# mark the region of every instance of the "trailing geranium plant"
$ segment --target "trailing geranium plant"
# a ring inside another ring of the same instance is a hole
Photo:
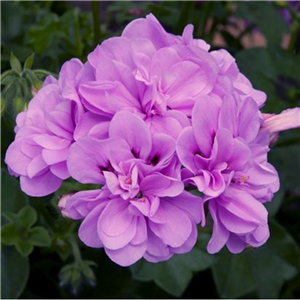
[[[83,64],[76,58],[63,64],[58,80],[49,75],[40,89],[29,103],[27,110],[17,115],[14,141],[7,150],[5,161],[11,174],[20,178],[21,189],[27,194],[34,197],[46,196],[58,190],[64,180],[70,177],[83,184],[95,184],[95,189],[64,195],[58,203],[62,213],[68,219],[83,220],[79,229],[79,238],[89,247],[102,248],[113,261],[122,266],[131,265],[143,257],[152,263],[167,260],[175,254],[188,253],[194,246],[198,236],[197,225],[206,226],[208,218],[213,221],[212,235],[207,247],[208,253],[216,253],[226,245],[231,253],[241,253],[247,246],[258,247],[265,243],[269,237],[268,214],[263,203],[270,202],[279,188],[279,179],[276,169],[267,161],[270,144],[275,142],[280,131],[300,126],[300,108],[287,110],[278,115],[260,113],[266,99],[266,94],[253,88],[250,82],[239,70],[234,58],[225,50],[209,51],[210,47],[205,41],[193,38],[193,25],[186,26],[181,37],[166,32],[153,15],[149,15],[144,19],[133,20],[125,29],[120,37],[111,38],[105,41],[89,54],[87,62]]]

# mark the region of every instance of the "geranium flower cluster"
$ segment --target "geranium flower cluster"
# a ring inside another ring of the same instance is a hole
[[[263,203],[272,200],[273,195],[279,188],[278,173],[267,160],[270,142],[276,140],[278,132],[285,129],[299,127],[299,108],[285,111],[279,115],[263,114],[259,111],[267,98],[264,93],[253,88],[250,82],[239,70],[233,57],[225,50],[209,51],[210,46],[202,40],[192,38],[193,26],[188,24],[180,37],[167,33],[153,15],[149,15],[144,19],[137,19],[127,26],[120,37],[108,39],[91,52],[85,65],[75,58],[64,64],[57,80],[50,76],[29,104],[28,109],[17,116],[16,139],[8,148],[5,160],[12,175],[19,176],[22,190],[30,196],[45,196],[57,190],[63,181],[70,176],[81,183],[95,184],[95,189],[63,196],[59,205],[64,216],[76,220],[83,219],[78,236],[87,246],[104,249],[108,256],[119,265],[128,266],[143,258],[151,262],[167,260],[176,253],[186,253],[194,247],[198,235],[197,224],[205,226],[208,219],[213,221],[212,236],[207,247],[208,253],[216,253],[226,245],[232,253],[240,253],[247,245],[257,247],[265,243],[269,236],[267,213]],[[198,190],[202,197],[189,193],[191,189]]]

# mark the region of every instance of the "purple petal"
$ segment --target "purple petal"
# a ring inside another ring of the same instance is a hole
[[[181,254],[186,253],[192,250],[192,249],[195,245],[197,241],[198,232],[197,229],[196,224],[193,224],[192,229],[192,231],[190,235],[186,241],[182,246],[175,248],[174,247],[171,249],[173,253]]]
[[[111,260],[120,265],[125,267],[133,264],[137,261],[142,258],[146,250],[147,244],[145,241],[144,243],[137,245],[135,245],[129,244],[122,248],[115,250],[113,250],[105,248],[105,253],[109,256]]]
[[[249,142],[253,141],[256,137],[258,133],[261,124],[259,117],[259,110],[257,105],[253,99],[251,98],[247,98],[244,102],[239,115],[239,136],[243,138],[248,142]]]
[[[147,252],[146,252],[143,257],[146,260],[153,263],[161,262],[162,261],[166,261],[170,259],[174,254],[171,252],[169,252],[169,254],[165,256],[156,256],[152,255]]]
[[[238,134],[238,123],[237,125],[238,119],[238,113],[236,101],[231,95],[228,95],[223,99],[222,104],[220,110],[218,123],[218,127],[226,129],[230,131],[235,138]]]
[[[214,136],[215,136],[217,128],[217,123],[219,110],[212,97],[208,96],[202,96],[196,103],[193,110],[192,119],[194,134],[195,139],[199,148],[201,154],[204,154],[201,156],[209,157],[212,148]]]
[[[234,148],[234,142],[233,137],[231,132],[225,129],[221,128],[217,131],[215,138],[212,151],[212,157],[214,158],[211,164],[212,166],[216,166],[220,163],[226,162],[230,159],[233,154]]]
[[[39,155],[33,159],[32,160],[29,164],[27,168],[27,174],[29,178],[33,178],[33,177],[37,176],[43,172],[48,168],[48,165],[44,160],[41,154]]]
[[[153,256],[160,257],[165,257],[169,255],[170,253],[170,251],[168,247],[165,243],[163,243],[161,239],[156,236],[151,230],[148,230],[147,250],[147,254],[148,253]]]
[[[131,242],[135,236],[137,231],[137,223],[138,217],[132,215],[128,209],[128,202],[121,199],[117,199],[115,200],[110,200],[98,221],[98,232],[101,239],[106,248],[113,249],[111,250],[119,249],[123,247]]]
[[[114,37],[104,41],[101,45],[97,46],[93,52],[88,55],[88,60],[95,69],[97,78],[101,72],[101,64],[105,58],[109,58],[121,62],[125,65],[129,66],[134,69],[134,65],[132,57],[132,52],[130,40],[126,38],[120,37],[114,38]]]
[[[73,136],[73,131],[75,126],[74,121],[74,117],[72,114],[72,103],[70,102],[64,102],[57,105],[54,110],[50,111],[46,116],[45,120],[48,128],[51,132],[60,137],[70,140],[72,140]]]
[[[233,146],[233,152],[231,157],[228,161],[228,165],[231,170],[240,171],[242,171],[247,164],[251,159],[251,152],[249,148],[243,141],[236,139],[234,139]]]
[[[96,206],[101,205],[105,208],[107,198],[106,200],[105,194],[103,199],[100,197],[104,194],[102,190],[90,190],[88,191],[81,191],[76,193],[69,198],[65,206],[65,210],[66,210],[69,216],[69,218],[74,219],[74,220],[81,219],[87,216]]]
[[[169,163],[175,152],[175,142],[170,136],[163,134],[153,134],[152,137],[152,148],[150,156],[150,163],[161,167],[165,166]]]
[[[59,137],[45,134],[41,135],[35,135],[33,138],[34,141],[39,145],[46,149],[53,150],[58,150],[63,149],[69,146],[70,145],[70,141]]]
[[[162,197],[170,196],[171,197],[179,195],[183,190],[184,186],[182,182],[173,178],[165,176],[159,173],[157,174],[153,174],[148,176],[143,179],[140,185],[140,190],[146,195],[150,195]]]
[[[183,191],[182,193],[175,197],[169,198],[163,198],[162,201],[168,201],[172,203],[172,204],[185,211],[190,215],[197,224],[200,223],[202,214],[201,209],[202,211],[202,198],[194,195],[186,191]]]
[[[59,78],[63,78],[69,80],[74,80],[76,75],[77,75],[82,68],[83,65],[81,61],[78,59],[73,58],[65,63],[63,65],[60,72],[59,77]]]
[[[68,158],[67,163],[69,171],[72,177],[82,183],[96,183],[94,184],[104,183],[104,179],[101,169],[107,169],[109,162],[109,151],[110,147],[113,147],[113,141],[109,140],[101,141],[95,139],[91,137],[84,137],[77,142],[72,145],[70,149]]]
[[[227,247],[230,252],[236,254],[240,253],[244,250],[247,245],[245,242],[236,235],[234,234],[230,234],[229,238],[226,245]]]
[[[31,161],[31,158],[30,158],[22,153],[21,149],[23,141],[21,140],[16,140],[8,147],[5,158],[5,162],[12,170],[15,173],[26,176],[27,174],[27,168]]]
[[[127,142],[131,149],[134,155],[139,158],[147,158],[151,150],[152,144],[151,135],[146,125],[143,120],[134,114],[124,111],[123,111],[116,114],[113,118],[110,124],[109,131],[109,137],[117,139],[123,139]]]
[[[154,115],[153,117],[149,118],[148,117],[145,121],[149,127],[151,132],[155,134],[156,133],[162,133],[166,134],[175,139],[177,139],[178,136],[182,129],[182,127],[178,120],[172,117],[158,116]]]
[[[191,127],[186,127],[179,136],[176,146],[177,154],[181,163],[188,169],[195,174],[198,170],[195,164],[194,158],[199,149],[194,136],[193,128]]]
[[[132,245],[139,245],[143,243],[147,240],[147,224],[145,218],[141,217],[139,217],[137,221],[137,229],[135,237],[134,237],[130,243]]]
[[[145,197],[137,199],[135,199],[130,201],[130,203],[140,211],[143,215],[147,217],[150,216],[150,205],[149,200]]]
[[[251,222],[250,222],[239,217],[231,213],[227,210],[222,207],[218,207],[218,213],[219,219],[225,227],[225,228],[231,232],[238,234],[245,234],[253,231],[258,227],[257,223]]]
[[[79,89],[80,94],[83,98],[83,103],[88,110],[95,113],[111,116],[113,115],[122,108],[128,108],[139,109],[140,105],[137,99],[133,97],[127,89],[119,82],[115,82],[104,81],[99,83],[94,81],[88,83],[82,84]]]
[[[300,127],[300,108],[295,108],[293,109],[289,109],[285,110],[279,114],[277,115],[273,115],[268,118],[266,118],[264,123],[262,128],[270,131],[270,133],[274,133],[293,128],[297,128]]]
[[[40,197],[48,195],[56,191],[60,186],[62,182],[62,180],[56,176],[49,170],[41,175],[30,179],[30,178],[24,176],[20,176],[20,182],[22,191],[23,191],[30,196],[35,197]]]
[[[167,33],[160,24],[154,16],[150,14],[147,17],[147,19],[137,19],[128,24],[122,33],[122,37],[125,37],[129,39],[142,38],[148,39],[154,44],[157,49],[168,46],[174,43],[175,41],[174,37]]]
[[[70,177],[70,175],[68,171],[66,161],[55,164],[51,166],[50,167],[51,172],[58,177],[64,180]]]
[[[209,203],[209,210],[214,222],[213,225],[213,231],[212,236],[207,246],[207,251],[211,254],[213,254],[219,252],[227,242],[229,237],[229,232],[222,224],[219,219],[217,209],[216,200],[211,200]]]
[[[21,148],[21,152],[26,156],[27,156],[32,159],[41,154],[43,148],[38,145],[31,139],[27,138],[29,139],[22,139]]]
[[[258,201],[249,194],[236,188],[231,187],[226,189],[226,193],[223,195],[230,200],[223,203],[222,204],[225,208],[233,214],[249,222],[253,222],[259,224],[267,224],[267,216],[268,214],[266,208]]]
[[[44,149],[42,151],[42,156],[45,162],[49,165],[51,165],[62,162],[67,160],[67,156],[69,152],[69,147],[66,147],[68,148],[58,150]]]
[[[254,164],[252,168],[251,167],[247,173],[249,177],[248,181],[246,182],[256,185],[269,185],[275,182],[278,183],[278,175],[275,169],[269,164],[265,165],[261,164]]]
[[[91,130],[96,126],[97,126],[97,135],[99,136],[108,137],[108,127],[110,119],[107,117],[91,113],[92,112],[86,112],[82,117],[76,127],[74,133],[74,138],[75,140],[79,140],[79,138],[89,135],[90,135]]]
[[[161,205],[164,209],[166,213],[166,219],[165,223],[161,224],[149,222],[150,228],[154,233],[156,235],[161,238],[164,243],[172,247],[179,247],[183,245],[186,241],[190,235],[192,231],[192,222],[190,218],[187,214],[176,206],[173,205],[166,201],[165,202],[161,201]]]
[[[104,209],[104,205],[100,205],[96,207],[86,216],[79,229],[79,237],[84,244],[90,247],[97,248],[103,247],[103,245],[100,239],[98,234],[97,227],[98,220],[102,213]]]
[[[108,189],[109,189],[111,193],[115,195],[119,195],[122,193],[122,189],[120,187],[120,183],[118,178],[113,172],[109,172],[105,171],[103,173],[105,179],[105,183]]]

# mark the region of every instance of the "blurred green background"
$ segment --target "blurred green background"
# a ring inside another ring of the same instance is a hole
[[[299,129],[282,133],[268,158],[280,173],[281,188],[271,203],[266,205],[269,212],[271,238],[262,248],[250,249],[239,255],[232,255],[225,249],[216,255],[207,255],[205,248],[211,232],[200,228],[198,242],[194,250],[187,254],[175,256],[167,262],[152,264],[142,261],[129,268],[120,267],[109,260],[102,249],[87,248],[78,240],[76,232],[79,224],[62,218],[57,208],[59,196],[69,191],[88,188],[69,180],[55,194],[42,198],[30,198],[20,191],[18,180],[8,175],[3,159],[8,146],[14,138],[15,115],[24,109],[47,74],[58,74],[61,65],[70,58],[77,57],[84,61],[97,44],[109,37],[119,35],[129,21],[152,13],[158,18],[167,31],[180,35],[185,25],[191,22],[194,26],[194,37],[204,39],[212,45],[212,49],[226,48],[236,59],[240,69],[251,81],[255,88],[262,90],[268,94],[267,104],[262,110],[266,112],[279,112],[284,109],[300,106],[300,2],[294,1],[261,2],[201,1],[145,1],[141,2],[123,1],[5,1],[1,1],[1,59],[2,191],[1,293],[3,298],[194,298],[300,298],[300,142]]]

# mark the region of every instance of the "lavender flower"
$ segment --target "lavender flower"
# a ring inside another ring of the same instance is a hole
[[[202,40],[193,39],[193,25],[187,25],[181,36],[175,36],[166,32],[154,16],[150,15],[143,19],[138,19],[130,23],[119,37],[109,39],[97,47],[88,57],[88,62],[83,65],[77,60],[72,60],[63,66],[58,79],[49,77],[30,103],[27,111],[18,115],[15,140],[8,149],[5,160],[12,175],[20,176],[21,186],[24,192],[32,196],[44,196],[58,189],[62,181],[70,176],[82,183],[95,184],[96,189],[63,196],[58,204],[64,216],[75,220],[83,219],[78,236],[88,247],[103,248],[111,259],[122,266],[131,265],[142,257],[151,262],[167,260],[175,253],[185,253],[191,250],[197,239],[197,224],[206,225],[206,219],[211,217],[213,224],[213,233],[207,248],[210,253],[218,252],[225,244],[232,253],[239,253],[248,245],[257,247],[265,243],[269,236],[267,213],[263,203],[272,200],[273,195],[279,188],[279,181],[277,172],[267,159],[270,144],[276,140],[279,131],[300,126],[299,108],[285,111],[278,115],[263,114],[259,111],[266,101],[265,93],[254,89],[250,82],[239,70],[233,57],[225,50],[209,51],[210,46]],[[203,194],[203,199],[184,190],[186,185],[192,185]],[[209,213],[205,215],[205,205]]]
[[[12,175],[19,176],[22,190],[30,196],[44,196],[53,192],[58,189],[64,179],[69,178],[69,172],[66,164],[66,160],[70,146],[77,139],[86,134],[88,134],[92,127],[97,126],[98,130],[97,135],[105,134],[105,128],[99,132],[99,125],[96,124],[105,122],[105,118],[93,114],[85,111],[77,92],[77,88],[80,83],[93,78],[93,74],[90,70],[89,64],[82,65],[79,60],[73,59],[62,67],[58,81],[52,77],[47,78],[42,88],[29,103],[28,110],[20,113],[17,117],[16,136],[15,140],[9,147],[6,154],[5,160]]]
[[[180,165],[175,153],[175,141],[169,135],[157,133],[152,135],[143,120],[139,117],[129,112],[116,113],[109,126],[109,138],[101,141],[91,137],[82,138],[71,147],[68,163],[70,173],[74,178],[83,183],[102,183],[106,185],[101,190],[81,192],[60,203],[69,218],[85,218],[78,233],[81,239],[89,247],[103,247],[110,258],[122,266],[130,265],[142,257],[150,261],[155,262],[168,259],[175,253],[184,253],[190,251],[196,242],[197,234],[196,225],[200,220],[200,205],[201,199],[183,191],[184,187],[180,177]]]
[[[185,181],[194,185],[205,195],[204,202],[208,202],[209,211],[214,221],[213,234],[207,250],[213,254],[218,251],[226,244],[231,252],[236,253],[242,251],[248,244],[255,247],[259,246],[265,242],[269,235],[267,223],[267,211],[261,203],[272,200],[273,195],[279,188],[279,180],[276,170],[267,161],[267,153],[269,149],[269,132],[261,129],[263,121],[260,115],[257,104],[250,98],[243,100],[236,95],[234,97],[228,96],[223,99],[219,108],[217,98],[211,97],[204,97],[199,99],[194,108],[192,118],[192,126],[184,129],[178,140],[177,147],[177,152],[182,163],[187,168],[182,171]],[[205,218],[202,218],[202,225],[205,225]]]

